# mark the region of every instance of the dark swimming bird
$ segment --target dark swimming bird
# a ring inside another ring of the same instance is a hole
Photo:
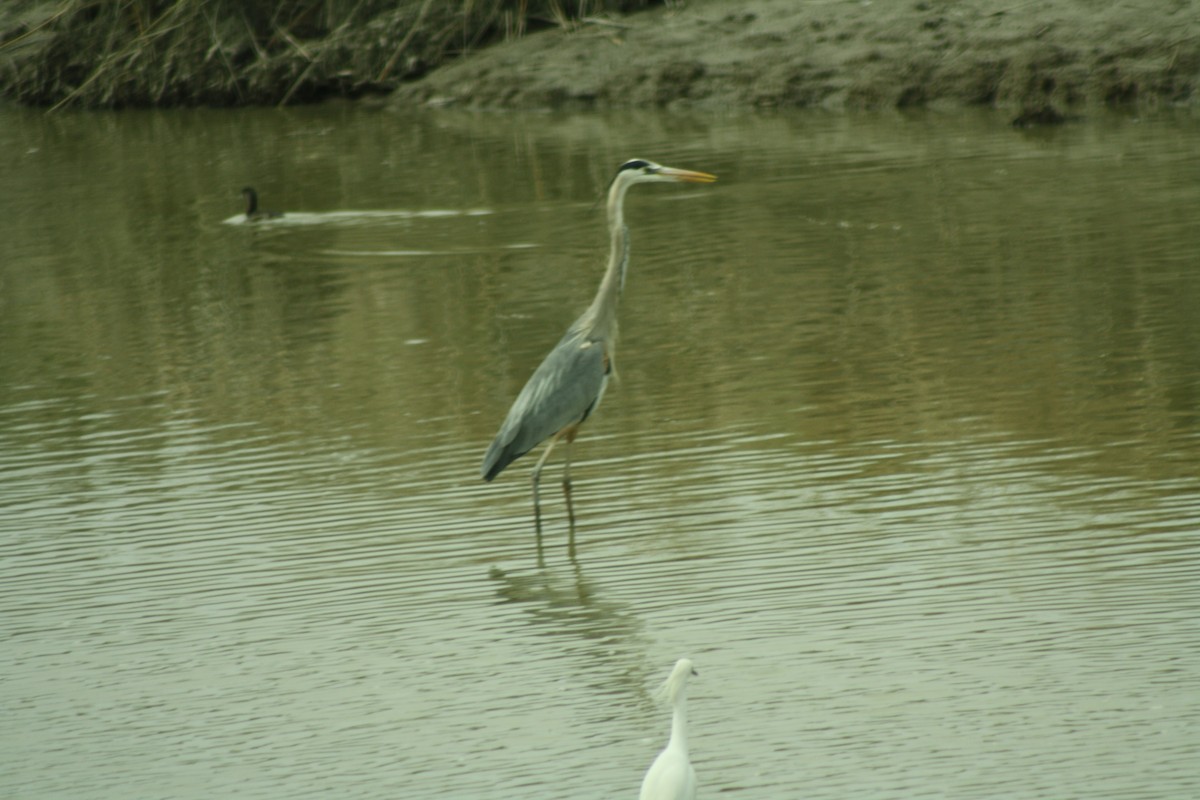
[[[562,439],[567,443],[563,482],[570,527],[569,554],[574,557],[574,517],[569,470],[571,446],[580,425],[597,408],[613,368],[617,335],[617,304],[623,286],[629,253],[629,238],[623,215],[623,204],[627,190],[636,183],[653,182],[709,183],[717,179],[711,174],[667,167],[639,159],[621,164],[609,188],[607,206],[610,247],[608,265],[595,299],[538,367],[519,394],[483,460],[480,475],[491,482],[507,465],[548,438],[549,443],[533,470],[532,482],[539,561],[542,552],[539,483],[541,471],[555,444]]]
[[[245,200],[245,219],[250,222],[266,219],[283,217],[283,213],[266,210],[260,210],[258,207],[258,198],[256,190],[250,187],[246,187],[242,189],[242,194]]]

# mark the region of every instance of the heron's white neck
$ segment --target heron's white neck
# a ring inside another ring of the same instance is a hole
[[[631,184],[619,177],[608,192],[607,213],[610,238],[610,251],[607,267],[595,299],[584,316],[585,325],[595,334],[605,337],[615,337],[617,328],[616,311],[624,284],[629,252],[629,234],[623,218],[623,205],[625,193]]]

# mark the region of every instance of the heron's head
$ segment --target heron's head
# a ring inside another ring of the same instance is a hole
[[[614,184],[620,183],[627,185],[644,182],[678,182],[709,183],[716,180],[716,176],[707,173],[667,167],[658,164],[644,159],[634,159],[621,164],[613,180]]]

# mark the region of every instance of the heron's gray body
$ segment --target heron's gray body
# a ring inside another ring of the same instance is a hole
[[[550,437],[577,427],[598,407],[608,381],[613,361],[605,343],[581,328],[582,317],[568,331],[535,371],[518,396],[484,458],[480,474],[487,481],[491,481],[510,463]]]

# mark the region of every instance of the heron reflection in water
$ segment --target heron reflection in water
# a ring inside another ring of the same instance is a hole
[[[665,182],[709,183],[717,179],[706,173],[667,167],[637,158],[621,164],[610,186],[607,199],[607,215],[610,238],[610,252],[607,267],[594,300],[536,369],[516,399],[483,460],[480,473],[485,481],[491,481],[511,463],[548,438],[549,443],[532,471],[532,485],[538,558],[542,560],[542,526],[539,493],[540,474],[557,441],[565,440],[566,446],[562,484],[569,518],[569,556],[575,558],[575,516],[572,503],[570,471],[571,447],[579,428],[599,404],[613,369],[617,336],[617,304],[623,288],[629,255],[629,233],[624,221],[623,206],[627,190],[636,183]]]

